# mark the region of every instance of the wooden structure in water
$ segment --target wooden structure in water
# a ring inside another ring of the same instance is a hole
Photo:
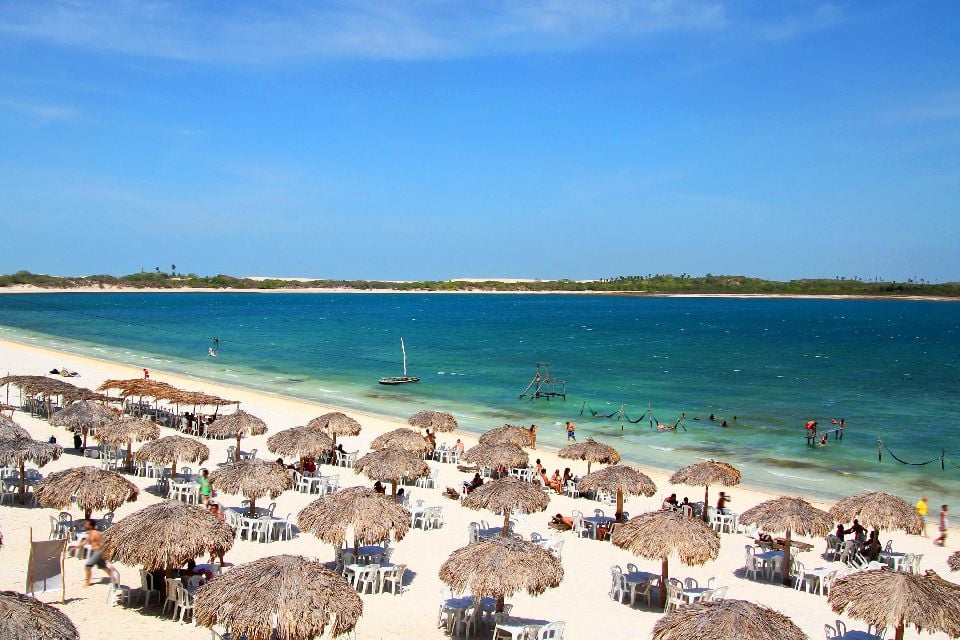
[[[536,371],[532,380],[519,396],[519,400],[529,396],[531,400],[545,397],[548,401],[554,397],[561,397],[565,402],[566,396],[565,381],[551,377],[549,369],[549,363],[537,361],[536,366]]]

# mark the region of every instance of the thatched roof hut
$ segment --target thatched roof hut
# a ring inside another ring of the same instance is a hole
[[[591,437],[584,441],[565,446],[558,452],[558,456],[565,459],[582,460],[586,461],[588,465],[587,472],[589,474],[592,463],[611,464],[618,464],[621,459],[620,454],[613,447],[596,441]]]
[[[216,407],[232,405],[239,405],[239,401],[224,399],[214,395],[195,391],[180,391],[168,400],[180,404],[191,405],[196,406],[212,406]]]
[[[154,440],[160,437],[160,426],[147,417],[134,418],[127,416],[123,416],[118,419],[109,422],[98,428],[95,438],[101,442],[117,446],[127,445],[126,462],[128,469],[131,465],[133,440],[140,442],[148,440]]]
[[[717,601],[705,601],[683,606],[662,617],[655,625],[653,631],[653,640],[728,640],[732,638],[743,638],[751,640],[810,640],[796,624],[786,616],[770,608],[741,600],[726,599]]]
[[[470,448],[461,457],[461,461],[471,464],[475,464],[481,467],[487,467],[496,468],[502,465],[506,468],[519,467],[526,467],[529,462],[529,455],[517,445],[505,444],[484,444],[480,443]]]
[[[386,448],[397,449],[418,455],[433,450],[433,444],[426,438],[413,430],[405,428],[399,428],[380,435],[371,442],[370,448],[374,450],[378,450]]]
[[[623,513],[623,495],[642,495],[648,497],[652,496],[657,490],[655,484],[648,476],[633,468],[625,465],[615,464],[582,477],[578,486],[580,491],[599,491],[611,493],[615,493],[617,497],[617,513]]]
[[[350,487],[319,498],[300,511],[297,518],[298,525],[303,531],[308,531],[324,542],[339,546],[343,545],[347,538],[348,529],[352,527],[355,547],[360,543],[375,543],[389,539],[391,532],[395,540],[401,540],[410,528],[410,512],[394,501],[366,487]]]
[[[486,431],[479,439],[479,443],[484,444],[508,444],[523,447],[536,447],[536,434],[537,424],[528,429],[523,427],[506,424]]]
[[[266,440],[269,451],[285,457],[294,457],[300,459],[319,456],[330,453],[334,448],[333,440],[322,431],[304,426],[298,426],[275,433]]]
[[[563,579],[564,571],[560,560],[548,550],[533,543],[508,537],[497,537],[473,543],[454,551],[441,566],[439,572],[440,579],[456,593],[472,593],[479,597],[490,596],[498,598],[498,609],[502,609],[502,599],[519,591],[525,591],[535,597],[550,588],[556,588]]]
[[[121,397],[125,398],[134,396],[141,397],[149,397],[159,400],[175,400],[181,390],[167,383],[155,380],[136,378],[138,379],[115,380],[107,380],[97,388],[101,391],[119,390]]]
[[[329,570],[317,561],[302,556],[278,555],[264,558],[232,568],[227,579],[213,580],[198,589],[195,596],[195,618],[199,625],[210,627],[220,625],[230,630],[233,637],[245,637],[249,640],[271,640],[275,628],[279,637],[285,640],[310,640],[323,636],[329,626],[331,636],[339,636],[354,629],[362,613],[362,600],[350,584],[341,576]]]
[[[232,547],[234,540],[232,528],[205,508],[173,500],[166,500],[140,510],[120,520],[102,534],[103,557],[109,561],[115,561],[134,566],[141,566],[148,571],[159,571],[182,566],[187,560],[194,559],[206,554],[212,548],[214,552],[221,555]]]
[[[209,480],[212,485],[219,490],[226,493],[246,496],[250,501],[250,515],[256,514],[255,505],[256,500],[268,494],[273,500],[286,490],[292,488],[292,480],[286,468],[278,462],[249,458],[224,465],[209,474]]]
[[[240,461],[240,442],[242,437],[248,435],[261,435],[267,432],[267,426],[263,420],[242,410],[238,410],[233,413],[217,417],[206,429],[206,435],[220,437],[236,437],[235,460]]]
[[[64,450],[58,445],[34,440],[30,438],[18,438],[0,442],[0,466],[11,467],[19,467],[19,504],[25,504],[25,493],[24,472],[25,464],[28,460],[39,467],[59,458]]]
[[[11,591],[0,591],[0,638],[7,640],[77,640],[79,635],[71,620],[59,610],[30,596]]]
[[[781,497],[766,501],[740,514],[739,521],[746,524],[754,524],[769,532],[785,532],[786,542],[784,552],[783,567],[790,567],[791,539],[793,533],[807,536],[822,537],[831,532],[833,520],[827,512],[816,508],[803,499],[794,497]],[[791,577],[788,571],[784,571],[783,583],[789,587]]]
[[[453,432],[458,426],[456,420],[452,414],[444,412],[434,411],[421,411],[408,419],[408,423],[412,426],[437,432]]]
[[[953,571],[960,571],[960,551],[956,551],[950,555],[947,562],[949,567]]]
[[[163,465],[170,464],[172,468],[171,474],[176,474],[176,466],[178,462],[190,462],[199,463],[209,459],[210,452],[208,447],[199,441],[183,436],[171,435],[144,444],[134,455],[134,459],[138,461],[147,461]]]
[[[306,426],[310,428],[320,429],[330,435],[335,445],[338,436],[358,436],[361,430],[361,425],[354,419],[340,412],[330,412],[310,420]]]
[[[430,474],[430,466],[417,455],[404,450],[392,448],[385,448],[367,454],[358,459],[354,466],[355,471],[363,473],[373,480],[382,482],[387,481],[391,483],[394,499],[397,500],[397,483],[403,478],[419,478]]]
[[[902,530],[910,534],[921,534],[923,525],[922,519],[914,507],[899,497],[882,492],[867,492],[845,498],[834,504],[829,511],[829,515],[837,522],[849,522],[856,518],[865,527],[889,530]]]
[[[70,507],[75,497],[77,507],[84,511],[86,518],[91,518],[91,511],[114,511],[126,502],[135,502],[140,488],[116,472],[89,466],[83,466],[49,474],[36,485],[35,492],[37,501],[41,506],[62,509]]]
[[[705,522],[708,518],[709,496],[709,485],[735,486],[741,482],[741,473],[731,465],[721,461],[710,460],[686,466],[674,473],[668,481],[672,484],[679,484],[695,486],[705,486],[705,494],[703,515]]]
[[[83,436],[83,446],[86,447],[87,435],[91,428],[98,428],[116,419],[118,414],[101,403],[90,400],[82,400],[68,405],[50,417],[50,424],[72,430],[81,429]]]
[[[828,602],[835,612],[881,627],[891,627],[895,629],[895,640],[903,640],[905,627],[912,624],[931,633],[941,631],[952,637],[960,637],[960,586],[942,579],[936,573],[929,571],[925,574],[913,574],[900,571],[874,570],[852,573],[838,579],[832,584],[828,597]]]
[[[660,602],[666,602],[666,585],[669,577],[668,562],[670,556],[675,553],[684,565],[701,565],[717,557],[720,547],[720,539],[718,533],[698,519],[688,518],[679,513],[670,511],[655,511],[640,515],[614,528],[611,538],[612,544],[625,549],[638,556],[649,559],[660,559],[662,564]]]
[[[544,511],[549,503],[549,498],[546,492],[539,485],[508,477],[486,483],[476,488],[463,500],[462,505],[473,510],[487,509],[497,514],[502,514],[504,518],[502,533],[503,537],[509,535],[509,519],[512,512],[529,513]]]

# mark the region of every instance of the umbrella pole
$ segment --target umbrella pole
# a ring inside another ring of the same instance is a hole
[[[504,521],[502,531],[502,537],[509,537],[509,522],[511,513],[509,509],[504,509]]]
[[[660,592],[659,596],[661,604],[666,611],[667,603],[667,584],[669,579],[668,562],[668,558],[664,557],[662,561],[661,575]]]
[[[623,511],[623,494],[622,489],[618,488],[617,493],[617,513],[622,515]]]
[[[90,429],[86,426],[82,426],[83,440],[83,445],[84,451],[87,447],[87,438],[89,430]]]
[[[239,461],[240,459],[240,446],[241,437],[239,431],[236,436],[236,444],[235,457],[235,461]]]
[[[85,520],[90,520],[92,516],[92,509],[86,509],[84,512],[84,516]]]
[[[784,586],[791,586],[790,581],[790,566],[791,544],[791,530],[788,526],[786,530],[785,537],[786,544],[785,544],[783,564],[783,582]]]
[[[250,498],[250,516],[255,518],[256,514],[255,499]]]
[[[398,502],[397,489],[397,481],[395,480],[391,480],[392,490],[392,494],[394,498],[395,502]]]
[[[24,475],[25,471],[24,466],[24,462],[21,458],[20,464],[19,491],[19,502],[21,505],[25,504],[25,486]]]
[[[904,640],[905,625],[901,619],[898,625],[895,632],[895,640]]]
[[[588,475],[590,474],[591,468],[591,461],[588,460]]]
[[[128,438],[128,445],[126,453],[126,466],[129,472],[132,468],[132,440]]]
[[[705,523],[709,524],[709,514],[708,516],[709,501],[708,497],[709,493],[709,485],[705,485],[705,495],[703,513],[703,519]]]

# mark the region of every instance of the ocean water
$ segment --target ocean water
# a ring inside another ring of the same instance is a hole
[[[591,435],[616,447],[626,460],[670,470],[700,459],[721,458],[740,467],[748,484],[828,498],[881,487],[911,500],[928,493],[935,504],[960,496],[960,438],[956,424],[960,386],[960,304],[928,301],[665,298],[572,295],[135,293],[0,295],[0,338],[32,342],[138,366],[165,370],[403,418],[425,408],[451,411],[465,430],[478,433],[506,422],[540,425],[538,441],[557,448],[565,444],[564,420],[574,420],[579,440]],[[566,380],[567,399],[518,399],[532,378],[537,360],[550,362],[552,376]],[[804,422],[814,418],[823,427],[840,416],[846,419],[845,437],[824,447],[805,445]],[[656,419],[671,424],[684,412],[686,430],[658,432],[647,422],[593,418],[584,405],[606,415],[623,407],[626,416],[636,421],[650,406]],[[409,374],[422,377],[420,384],[389,387],[376,384],[380,376],[401,374],[400,336],[407,345]],[[898,458],[921,466],[898,463],[886,450],[878,461],[878,437]],[[212,337],[220,338],[219,357],[207,357]]]

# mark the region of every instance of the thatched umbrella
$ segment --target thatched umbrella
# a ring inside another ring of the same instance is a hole
[[[354,419],[340,412],[331,412],[322,415],[309,421],[306,426],[312,428],[323,430],[330,435],[335,446],[337,440],[337,436],[358,436],[361,430],[361,425]]]
[[[508,537],[496,537],[472,543],[454,551],[441,566],[439,572],[440,579],[458,593],[472,593],[479,597],[490,596],[497,598],[497,611],[503,611],[503,598],[523,589],[533,596],[541,595],[546,589],[557,587],[564,577],[564,571],[560,560],[548,550],[533,543]]]
[[[674,473],[668,481],[672,484],[680,484],[696,486],[705,486],[705,494],[703,514],[704,521],[708,521],[709,497],[709,485],[734,486],[740,484],[741,474],[737,469],[725,462],[710,460],[686,466]]]
[[[275,499],[284,491],[292,488],[292,479],[284,466],[273,461],[250,458],[227,464],[209,474],[209,480],[212,485],[223,492],[244,496],[250,500],[250,516],[256,515],[255,501],[265,495],[269,495],[271,499]]]
[[[126,445],[126,465],[129,469],[132,464],[132,443],[134,439],[139,442],[158,439],[160,435],[160,426],[147,417],[133,418],[125,416],[107,423],[97,429],[96,440],[115,446]]]
[[[81,429],[83,436],[83,445],[86,449],[87,441],[87,436],[90,428],[97,428],[116,419],[118,415],[103,404],[90,400],[82,400],[73,403],[58,411],[51,416],[49,421],[51,425],[65,427],[71,430]]]
[[[602,491],[617,494],[617,512],[622,514],[624,495],[643,495],[650,498],[657,490],[653,481],[647,476],[634,468],[623,465],[616,464],[589,474],[580,480],[579,487],[580,491]]]
[[[323,636],[329,624],[331,636],[338,636],[353,630],[362,613],[363,605],[361,598],[347,580],[316,561],[302,556],[276,555],[233,567],[226,580],[213,580],[199,588],[195,595],[195,617],[197,624],[208,627],[221,625],[229,630],[232,637],[245,637],[249,640],[271,640],[276,629],[277,636],[286,640],[309,640]]]
[[[242,437],[246,435],[260,435],[266,433],[267,426],[262,419],[239,409],[233,413],[218,417],[208,426],[205,433],[209,436],[224,437],[228,436],[236,438],[235,460],[239,462],[241,449],[240,442]]]
[[[587,472],[589,475],[592,463],[611,464],[618,464],[621,459],[619,454],[613,447],[597,442],[591,437],[584,442],[576,443],[564,447],[558,452],[558,456],[565,459],[580,460],[586,461],[588,465]]]
[[[303,470],[303,459],[309,457],[317,457],[331,452],[334,447],[332,439],[320,430],[304,426],[298,426],[275,433],[266,440],[269,451],[285,457],[294,457],[300,459],[300,469]]]
[[[883,492],[867,492],[845,498],[834,504],[828,513],[836,522],[847,522],[857,519],[861,525],[878,529],[887,529],[902,530],[908,533],[917,535],[921,533],[923,525],[921,517],[914,507],[900,498]]]
[[[18,438],[0,442],[0,466],[13,467],[19,467],[19,504],[25,504],[25,462],[30,461],[40,468],[49,462],[57,459],[62,455],[63,449],[58,445],[34,440],[30,438]]]
[[[949,567],[953,571],[960,571],[960,551],[956,551],[950,555],[947,562]]]
[[[73,468],[50,474],[38,483],[35,489],[37,501],[41,506],[62,509],[70,507],[75,497],[77,507],[84,511],[84,517],[90,519],[92,511],[114,511],[124,503],[136,501],[140,489],[118,473],[90,466]]]
[[[24,429],[11,420],[0,416],[0,442],[8,440],[19,439],[28,439],[32,436]]]
[[[662,563],[660,591],[660,602],[666,605],[666,587],[669,576],[668,561],[672,553],[677,553],[681,562],[687,565],[701,565],[717,557],[720,547],[720,538],[716,531],[697,519],[684,517],[681,513],[661,510],[642,514],[614,528],[611,539],[612,543],[633,553],[638,556],[649,559],[660,559]]]
[[[366,487],[349,487],[319,498],[299,512],[297,522],[301,530],[308,531],[324,542],[340,546],[345,543],[348,528],[353,527],[354,550],[362,543],[375,543],[388,539],[392,531],[395,540],[401,540],[410,528],[410,512],[394,501]]]
[[[157,464],[171,464],[171,475],[176,475],[176,466],[178,462],[192,462],[199,463],[209,459],[210,452],[208,447],[199,441],[183,436],[174,435],[165,437],[144,444],[134,455],[134,459],[138,461],[148,461]]]
[[[808,640],[808,636],[788,617],[770,608],[741,600],[726,599],[718,601],[705,601],[683,606],[662,617],[655,625],[653,631],[653,640],[728,640],[732,638],[743,638],[751,640]]]
[[[477,444],[466,451],[460,459],[464,462],[484,467],[496,468],[502,466],[507,468],[516,467],[526,467],[529,462],[529,455],[517,445],[503,444]]]
[[[167,571],[183,565],[186,561],[200,557],[212,549],[215,554],[222,555],[232,547],[234,540],[232,528],[205,508],[173,500],[166,500],[137,511],[115,523],[102,534],[102,551],[104,559],[141,567],[148,571]]]
[[[363,473],[373,480],[380,481],[390,481],[392,488],[392,494],[396,502],[397,499],[397,484],[402,477],[419,478],[430,474],[430,466],[417,455],[404,450],[392,448],[385,448],[367,454],[357,460],[354,466],[355,471]]]
[[[370,448],[374,450],[378,450],[386,448],[398,449],[418,455],[430,451],[434,448],[432,443],[420,434],[412,430],[405,428],[399,428],[383,434],[374,439],[370,444]]]
[[[424,429],[431,430],[434,432],[453,432],[458,426],[456,420],[452,414],[444,412],[434,411],[420,411],[407,420],[409,425]]]
[[[476,488],[464,498],[462,505],[473,510],[487,509],[497,514],[503,514],[504,520],[502,534],[505,537],[509,535],[509,520],[512,512],[530,513],[544,511],[549,503],[549,497],[539,485],[522,481],[516,478],[508,477],[486,483]]]
[[[7,640],[77,640],[79,635],[71,620],[59,610],[30,596],[12,591],[0,591],[0,638]]]
[[[740,514],[739,521],[746,524],[754,524],[769,532],[785,532],[786,545],[784,549],[783,570],[783,585],[790,586],[790,572],[791,536],[794,532],[801,535],[819,537],[826,536],[832,529],[833,520],[828,513],[816,508],[801,498],[781,497],[766,501]]]
[[[896,640],[903,640],[905,627],[912,624],[931,633],[941,631],[952,637],[960,637],[960,586],[941,579],[936,573],[929,571],[922,575],[890,570],[873,570],[853,573],[838,579],[832,584],[827,601],[835,611],[880,627],[894,627]]]
[[[536,440],[536,425],[527,428],[506,424],[486,431],[479,439],[480,444],[509,444],[522,447],[530,447],[535,448]]]

